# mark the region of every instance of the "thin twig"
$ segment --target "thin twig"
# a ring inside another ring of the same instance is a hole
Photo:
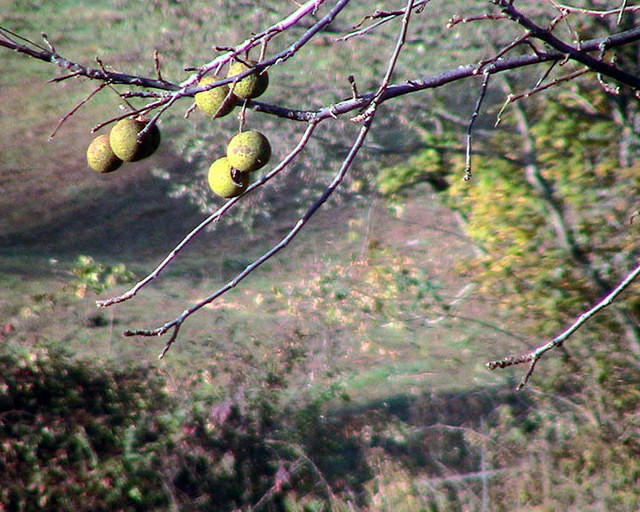
[[[622,0],[622,4],[620,8],[619,7],[619,12],[616,23],[618,25],[621,23],[622,17],[627,7],[627,0]]]
[[[55,77],[46,81],[49,83],[58,83],[64,81],[68,79],[75,78],[82,75],[83,74],[78,71],[74,72],[66,75]]]
[[[477,68],[477,74],[481,71],[489,64],[494,63],[503,57],[507,53],[516,47],[524,43],[528,43],[530,35],[527,31],[525,33],[519,36],[510,43],[503,48],[499,50],[496,54],[489,59],[484,60],[480,62]],[[533,47],[535,54],[538,51]]]
[[[483,80],[481,86],[481,91],[476,103],[467,128],[466,135],[465,168],[463,178],[465,182],[471,180],[472,174],[471,160],[472,146],[472,132],[473,126],[477,118],[484,99],[485,98],[490,76],[490,68],[487,68],[483,74]]]
[[[509,93],[504,103],[497,114],[495,126],[497,127],[501,120],[501,116],[509,105],[521,99],[530,97],[549,88],[553,87],[563,82],[570,81],[589,72],[593,72],[588,68],[582,69],[555,79],[544,85],[538,85],[526,92],[514,95]]]
[[[492,370],[511,366],[524,363],[530,363],[529,367],[527,372],[516,389],[521,389],[526,385],[534,370],[537,363],[545,353],[555,348],[560,346],[586,322],[604,308],[612,304],[616,297],[630,285],[640,274],[640,263],[636,268],[629,273],[614,289],[592,308],[581,314],[571,326],[559,335],[547,343],[530,352],[516,356],[509,356],[502,359],[488,362],[487,367]]]
[[[107,82],[103,82],[96,87],[89,95],[82,100],[60,119],[56,126],[52,132],[49,136],[50,141],[53,139],[57,132],[67,119],[68,119],[73,115],[94,96],[109,84]]]
[[[160,336],[173,329],[172,336],[167,342],[159,357],[164,357],[176,339],[178,331],[186,319],[200,309],[235,287],[250,274],[280,251],[288,246],[315,213],[327,200],[342,181],[362,146],[369,131],[372,117],[369,117],[363,124],[354,143],[336,175],[317,201],[312,204],[282,240],[249,265],[232,280],[208,296],[184,311],[182,314],[158,328],[149,330],[131,330],[125,331],[124,336]]]
[[[380,26],[386,23],[393,18],[383,18],[368,26],[364,28],[357,30],[335,39],[336,42],[343,42],[355,37],[359,37],[371,32]]]
[[[152,272],[126,292],[118,296],[96,302],[97,307],[107,307],[128,300],[137,294],[139,290],[157,278],[160,274],[191,241],[206,227],[213,222],[217,221],[243,197],[249,194],[254,190],[269,181],[291,163],[296,156],[302,151],[308,142],[318,123],[318,121],[310,122],[302,137],[296,146],[279,164],[248,187],[243,194],[229,200],[221,207],[205,219],[182,239],[179,243]]]
[[[414,0],[408,0],[404,13],[400,32],[398,36],[394,50],[389,60],[386,72],[378,88],[366,110],[361,114],[351,119],[354,122],[361,122],[374,114],[381,102],[384,94],[388,87],[399,56],[406,41],[406,36]]]
[[[405,14],[405,10],[385,11],[377,10],[374,14],[365,16],[360,22],[352,27],[355,29],[359,29],[335,39],[337,42],[345,41],[354,37],[362,36],[374,30],[378,27],[390,21],[396,17],[401,16]],[[417,13],[423,9],[430,0],[420,0],[415,2],[412,8]],[[361,29],[358,28],[363,25],[365,21],[375,19],[379,20]]]
[[[154,102],[138,109],[132,110],[127,111],[123,113],[112,117],[104,121],[99,123],[92,128],[91,131],[93,133],[108,125],[118,121],[125,118],[130,117],[141,116],[152,110],[158,106],[163,104],[165,102]],[[128,107],[132,106],[125,100]]]
[[[640,10],[640,6],[626,6],[626,1],[623,6],[615,9],[607,10],[597,10],[575,7],[563,4],[560,4],[550,0],[550,2],[554,7],[562,12],[563,11],[567,13],[574,13],[581,14],[603,18],[614,15],[618,15],[618,25],[620,22],[621,16],[625,13],[635,12]]]
[[[155,91],[149,91],[129,90],[131,91],[118,92],[119,96],[124,99],[129,98],[137,97],[144,98],[158,98],[163,97],[166,93]]]
[[[534,86],[534,89],[542,85],[547,78],[550,74],[557,64],[557,60],[551,63],[551,64],[545,71],[541,77],[538,80]]]
[[[453,15],[449,20],[445,28],[451,29],[458,24],[464,24],[479,21],[494,20],[498,20],[509,19],[507,15],[501,14],[494,14],[484,13],[486,14],[477,15],[466,17],[461,17],[457,15]]]
[[[45,51],[45,52],[50,50],[29,39],[24,37],[17,33],[10,30],[5,27],[0,26],[0,36],[4,37],[11,42],[13,37],[35,47],[40,50]]]
[[[502,8],[502,11],[529,31],[533,37],[545,42],[557,50],[567,55],[570,59],[575,60],[583,64],[597,72],[610,77],[622,84],[627,85],[636,89],[640,89],[640,77],[627,72],[616,67],[601,60],[596,59],[585,52],[583,46],[579,49],[572,46],[563,41],[554,35],[548,30],[538,25],[514,6],[512,0],[497,0],[498,5]]]
[[[178,97],[173,95],[170,100],[163,105],[149,120],[142,130],[138,131],[137,137],[138,141],[142,141],[146,135],[153,127],[157,122],[160,116],[165,112],[177,101]],[[147,108],[146,111],[148,112],[152,110],[152,108]]]

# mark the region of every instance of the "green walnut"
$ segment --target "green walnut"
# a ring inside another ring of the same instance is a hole
[[[218,87],[195,94],[195,101],[198,108],[207,115],[215,118],[222,117],[230,113],[233,109],[235,105],[235,99],[233,95],[229,95],[229,86],[225,84]],[[208,76],[201,79],[198,84],[200,86],[206,86],[223,78],[216,76]]]
[[[251,74],[232,85],[234,95],[239,98],[246,99],[257,98],[265,92],[269,83],[268,72],[264,72]],[[233,77],[255,66],[258,62],[250,60],[245,63],[238,61],[233,62],[230,66],[228,72],[227,77]]]
[[[233,168],[226,157],[222,157],[212,163],[208,172],[208,182],[210,187],[214,193],[224,198],[231,198],[240,195],[248,186],[251,176],[247,173],[240,172]]]
[[[123,161],[115,155],[111,148],[109,140],[109,135],[104,134],[98,136],[92,140],[87,149],[86,155],[88,166],[97,171],[103,173],[108,173],[116,170],[122,165]]]
[[[271,155],[271,148],[268,139],[261,133],[257,131],[246,131],[238,134],[232,138],[228,144],[226,154],[231,166],[242,172],[250,172],[255,171],[267,164]]]
[[[154,153],[159,146],[161,137],[159,129],[154,123],[141,139],[137,135],[147,126],[147,121],[140,118],[126,118],[117,122],[115,126],[110,130],[109,140],[112,150],[117,157],[124,161],[129,162],[137,161],[147,157]]]

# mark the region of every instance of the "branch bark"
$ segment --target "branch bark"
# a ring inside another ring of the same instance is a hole
[[[640,265],[638,265],[608,294],[599,302],[589,310],[580,315],[574,323],[562,333],[545,344],[528,353],[517,356],[509,356],[502,359],[488,362],[487,367],[492,370],[499,368],[505,368],[510,366],[530,362],[530,367],[518,386],[518,389],[522,389],[526,385],[534,370],[536,364],[544,354],[553,349],[560,346],[586,322],[607,306],[610,306],[614,301],[640,274]]]
[[[515,7],[512,0],[499,0],[498,4],[502,10],[507,15],[530,32],[531,36],[545,42],[558,51],[572,59],[581,63],[593,70],[604,75],[608,76],[621,83],[627,85],[636,89],[640,88],[640,78],[603,61],[590,56],[583,47],[577,48],[566,43],[552,34],[550,30],[541,27],[535,23],[529,18]],[[608,43],[608,37],[602,42],[599,48],[601,51],[610,47]]]
[[[173,82],[146,77],[106,71],[81,65],[67,59],[50,50],[29,48],[8,37],[6,29],[0,27],[0,45],[13,50],[73,71],[78,76],[83,76],[116,84],[132,85],[176,93],[186,97],[236,79],[225,79],[205,87],[199,88],[192,85],[180,85]],[[246,102],[247,106],[256,111],[300,122],[308,122],[314,119],[320,120],[341,115],[366,108],[375,96],[375,91],[355,98],[351,98],[317,110],[299,110],[252,100]],[[473,77],[481,73],[482,69],[476,64],[468,64],[451,70],[417,79],[401,84],[390,84],[380,98],[380,103],[385,101],[423,90],[437,88],[462,79]],[[561,61],[565,59],[567,54],[557,50],[550,50],[500,59],[491,63],[489,67],[489,73],[493,74],[547,62]],[[640,40],[640,26],[623,32],[583,42],[581,46],[581,53],[600,51],[603,47],[612,48],[623,46]],[[277,63],[277,59],[272,63],[270,59],[263,62],[258,70]],[[155,107],[159,107],[170,100],[172,95],[168,94],[163,101],[158,101]],[[336,7],[343,7],[349,0],[342,0]],[[195,83],[196,79],[192,77],[183,83]],[[212,61],[206,67],[218,61]],[[234,50],[245,47],[241,45]]]
[[[286,247],[297,235],[318,210],[329,198],[341,183],[354,162],[368,135],[374,118],[380,105],[380,99],[387,88],[400,53],[405,43],[409,20],[414,0],[408,0],[397,42],[388,63],[387,69],[376,94],[371,102],[368,110],[361,120],[362,124],[357,136],[334,178],[321,195],[305,212],[282,240],[250,264],[231,281],[186,310],[173,320],[156,329],[148,330],[129,330],[124,332],[125,336],[156,336],[164,334],[173,328],[172,334],[167,342],[159,357],[164,357],[177,338],[178,333],[185,320],[194,313],[238,285],[244,279],[260,266]]]

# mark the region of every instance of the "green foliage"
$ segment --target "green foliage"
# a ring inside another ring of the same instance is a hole
[[[362,461],[355,447],[330,424],[317,423],[324,404],[334,396],[333,391],[310,402],[309,407],[282,409],[282,383],[268,383],[214,402],[209,374],[200,371],[187,385],[193,397],[189,405],[180,404],[171,393],[171,389],[157,371],[148,368],[112,369],[70,359],[68,355],[52,347],[32,348],[9,346],[0,354],[0,470],[4,476],[0,500],[9,510],[164,510],[176,502],[182,510],[232,510],[265,501],[268,510],[286,510],[284,497],[287,492],[293,499],[305,501],[323,500],[333,493],[326,486],[316,493],[317,479],[356,479]]]
[[[460,262],[460,267],[473,274],[481,290],[506,312],[520,331],[534,333],[536,342],[558,334],[580,314],[598,301],[635,263],[639,254],[635,236],[630,236],[629,219],[640,200],[640,185],[636,163],[625,166],[620,160],[623,141],[620,123],[611,113],[611,103],[604,93],[575,85],[572,90],[559,93],[533,105],[519,105],[530,126],[525,134],[516,113],[509,115],[495,135],[475,145],[480,154],[473,157],[473,179],[469,184],[460,179],[465,160],[460,155],[438,160],[429,146],[406,163],[380,173],[379,190],[395,201],[417,181],[430,181],[428,173],[438,173],[449,182],[439,196],[464,219],[463,227],[480,249],[476,255]],[[634,341],[614,307],[584,326],[568,345],[564,358],[548,356],[535,370],[534,383],[547,393],[536,398],[536,409],[523,418],[514,416],[507,405],[493,421],[491,435],[496,444],[492,464],[525,464],[525,472],[506,479],[493,488],[506,510],[514,510],[514,497],[519,505],[547,510],[592,507],[599,503],[610,510],[635,510],[638,506],[638,443],[626,434],[635,428],[635,412],[639,406],[637,360],[633,353]],[[625,303],[632,308],[637,323],[637,301],[633,298]]]
[[[495,489],[496,494],[504,499],[514,497],[529,510],[535,507],[546,510],[565,509],[570,506],[589,510],[594,506],[608,510],[636,510],[640,505],[640,486],[637,479],[640,474],[640,444],[630,436],[619,437],[619,432],[636,428],[637,421],[630,412],[615,417],[616,425],[603,426],[599,422],[598,413],[586,404],[575,403],[570,398],[554,404],[554,398],[550,396],[538,401],[536,411],[531,411],[524,422],[509,406],[503,406],[497,411],[496,420],[488,435],[499,449],[492,452],[493,463],[526,463],[526,470],[503,481]],[[507,506],[497,510],[514,510]]]
[[[72,273],[74,277],[70,284],[74,291],[75,295],[81,298],[85,296],[87,291],[91,291],[98,295],[118,284],[123,284],[133,282],[135,275],[127,269],[125,264],[119,263],[109,266],[96,262],[93,257],[86,255],[81,255],[77,257],[72,269]]]
[[[109,371],[92,366],[71,363],[63,353],[46,348],[34,349],[14,348],[10,351],[4,350],[0,358],[0,434],[2,454],[0,460],[3,482],[1,501],[12,510],[112,510],[120,507],[124,510],[149,509],[166,502],[166,498],[145,467],[150,462],[148,454],[144,465],[132,463],[131,455],[134,450],[147,447],[146,441],[135,446],[126,445],[127,432],[134,432],[140,439],[170,402],[162,387],[161,379],[144,369]]]
[[[402,163],[382,168],[377,177],[377,187],[382,194],[389,197],[403,197],[412,187],[423,181],[440,183],[448,165],[448,160],[446,152],[457,145],[457,141],[452,132],[441,133],[425,132],[421,141],[422,149]]]

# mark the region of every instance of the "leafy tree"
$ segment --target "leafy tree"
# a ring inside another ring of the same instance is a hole
[[[515,78],[510,74],[500,77],[500,87],[508,97],[502,106],[495,104],[493,114],[502,129],[476,139],[473,187],[469,188],[451,171],[464,165],[465,155],[445,150],[459,125],[454,117],[442,115],[437,129],[424,135],[424,147],[407,161],[387,168],[378,175],[378,188],[396,203],[418,183],[430,182],[450,207],[458,212],[463,226],[479,248],[476,255],[463,263],[489,296],[497,298],[506,315],[534,337],[551,339],[580,312],[599,302],[638,264],[636,213],[638,204],[637,151],[638,135],[631,120],[637,116],[637,106],[630,93],[576,76],[569,85],[547,91],[543,98],[535,89],[526,93],[514,90]],[[522,424],[504,407],[494,433],[496,440],[511,442],[519,460],[529,457],[529,470],[509,484],[508,493],[519,492],[530,505],[565,507],[567,502],[588,505],[603,497],[606,508],[630,510],[637,506],[634,485],[623,475],[638,474],[634,460],[640,446],[624,435],[634,422],[631,412],[638,408],[637,381],[639,363],[638,302],[635,294],[614,304],[610,315],[597,317],[581,329],[581,344],[564,347],[562,336],[555,337],[564,352],[560,362],[548,366],[541,380],[537,414]],[[623,51],[620,58],[632,69],[638,69],[636,56]],[[574,482],[583,484],[585,492],[571,498]],[[524,360],[516,357],[494,362],[497,367]],[[594,469],[612,468],[608,476]],[[535,352],[529,360],[535,365]]]

